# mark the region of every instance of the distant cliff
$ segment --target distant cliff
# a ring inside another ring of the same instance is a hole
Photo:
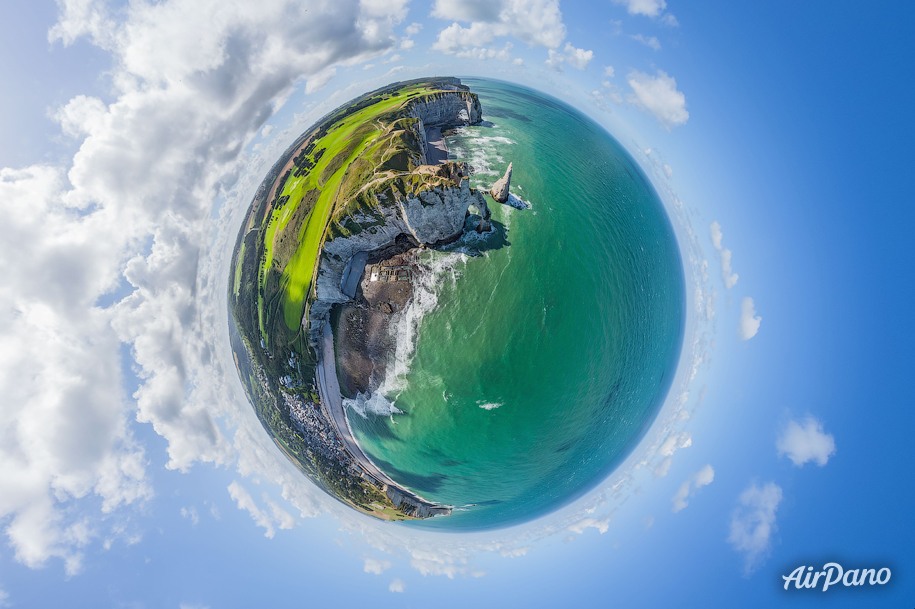
[[[432,93],[411,100],[406,106],[409,114],[423,121],[425,127],[451,127],[463,124],[475,124],[480,122],[482,118],[482,109],[477,95],[469,91],[457,90]]]
[[[467,179],[469,171],[465,164],[450,162],[440,166],[421,166],[413,168],[412,173],[381,180],[372,185],[367,196],[374,199],[375,204],[363,206],[335,220],[323,246],[317,276],[315,296],[308,313],[309,337],[312,345],[319,345],[321,329],[333,305],[350,299],[342,291],[343,275],[352,257],[359,252],[374,252],[392,246],[399,237],[405,237],[414,245],[433,245],[454,240],[462,234],[469,206],[473,206],[488,216],[488,207],[482,193],[470,188]],[[426,161],[426,130],[431,127],[442,128],[478,123],[483,116],[478,96],[458,84],[454,90],[437,92],[414,98],[403,108],[402,116],[415,120],[411,127],[416,144],[408,156]]]
[[[420,123],[419,132],[424,162],[426,158],[425,152],[427,147],[425,130],[436,127],[440,128],[479,123],[482,119],[482,109],[477,95],[466,90],[460,89],[454,91],[440,92],[431,94],[412,100],[408,105],[406,109],[409,116],[419,119]]]
[[[486,205],[482,193],[470,188],[466,179],[461,179],[458,183],[447,186],[439,186],[413,194],[403,194],[393,187],[377,194],[382,204],[370,212],[349,217],[350,226],[355,225],[363,229],[348,236],[340,236],[325,242],[318,273],[315,300],[312,305],[309,319],[313,345],[317,343],[321,326],[333,304],[350,300],[342,291],[343,273],[351,258],[358,252],[373,252],[393,245],[399,236],[405,236],[415,245],[433,245],[454,240],[462,234],[469,206],[485,209]]]

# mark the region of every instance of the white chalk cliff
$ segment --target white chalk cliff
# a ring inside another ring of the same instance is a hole
[[[392,245],[403,234],[417,245],[433,245],[454,240],[462,234],[469,207],[473,206],[485,217],[488,230],[489,210],[483,195],[468,185],[466,166],[460,163],[447,163],[439,167],[423,166],[416,170],[449,174],[455,186],[439,186],[406,196],[390,190],[376,196],[379,204],[370,211],[360,212],[349,217],[347,226],[359,226],[361,230],[351,230],[350,234],[331,237],[323,244],[316,285],[316,296],[308,312],[309,335],[312,345],[320,344],[320,334],[333,304],[351,300],[342,290],[343,276],[347,266],[354,255],[360,252],[372,252]],[[476,96],[468,92],[458,90],[439,93],[411,104],[408,109],[409,115],[419,119],[419,133],[423,134],[426,126],[449,127],[481,121],[480,105]],[[426,143],[424,136],[421,140],[424,159]]]

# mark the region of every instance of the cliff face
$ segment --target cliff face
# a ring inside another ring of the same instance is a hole
[[[312,345],[319,345],[323,326],[333,304],[349,301],[342,288],[345,273],[354,255],[360,252],[371,252],[393,245],[399,236],[406,235],[417,245],[430,245],[455,239],[462,233],[469,206],[477,207],[488,221],[489,212],[483,195],[469,187],[464,164],[448,163],[437,168],[421,166],[416,173],[436,172],[440,177],[447,177],[453,185],[435,187],[407,196],[400,195],[395,188],[376,195],[379,204],[375,209],[350,216],[351,223],[364,228],[325,241],[320,260],[316,285],[316,296],[308,312],[308,333]],[[426,130],[433,127],[439,128],[478,123],[482,117],[480,102],[475,94],[462,88],[429,94],[412,100],[405,109],[407,116],[418,119],[415,129],[421,159],[427,159]]]
[[[424,96],[411,101],[407,108],[409,115],[420,119],[426,128],[433,127],[446,127],[464,124],[474,124],[480,122],[482,118],[482,112],[479,100],[475,94],[468,91],[459,90],[435,93]]]
[[[428,130],[434,128],[440,128],[479,123],[482,119],[482,112],[479,100],[475,94],[465,90],[458,90],[436,93],[412,100],[407,107],[407,115],[418,120],[415,133],[420,143],[422,151],[422,162],[429,162],[426,152],[428,145],[426,135]]]
[[[452,240],[462,233],[468,206],[472,205],[484,209],[486,204],[481,193],[470,188],[466,179],[459,186],[435,188],[421,192],[416,196],[400,197],[396,200],[389,194],[379,196],[385,199],[377,212],[353,217],[352,221],[367,228],[350,236],[340,236],[325,243],[320,263],[316,287],[316,297],[309,314],[309,333],[314,345],[320,338],[321,328],[333,304],[350,300],[342,291],[343,275],[351,258],[358,252],[370,252],[393,245],[398,236],[406,235],[418,245],[433,245],[440,242]]]

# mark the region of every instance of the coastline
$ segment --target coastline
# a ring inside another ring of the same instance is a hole
[[[368,378],[374,368],[383,377],[387,351],[395,342],[383,330],[387,315],[410,299],[410,282],[372,284],[366,292],[377,306],[367,319],[378,326],[367,333],[351,333],[358,341],[369,335],[383,341],[366,351],[364,343],[323,345],[328,322],[331,335],[340,337],[330,313],[338,317],[346,306],[360,314],[368,310],[360,301],[369,276],[366,264],[417,248],[435,247],[461,235],[470,206],[486,209],[482,194],[470,188],[464,163],[450,163],[440,130],[481,121],[482,110],[477,96],[453,77],[440,77],[399,82],[367,93],[330,112],[295,140],[271,168],[254,197],[238,236],[232,264],[235,289],[230,294],[230,323],[239,333],[233,344],[238,371],[258,419],[288,457],[325,492],[361,512],[385,520],[421,519],[452,512],[449,506],[435,505],[398,484],[376,466],[356,442],[344,409],[354,406],[343,399],[351,395],[350,378]],[[347,377],[344,361],[353,362],[352,353],[366,374]],[[370,118],[374,145],[348,136],[368,129]]]
[[[326,322],[322,332],[322,343],[318,358],[317,374],[321,396],[321,410],[331,424],[353,461],[376,483],[384,486],[383,490],[396,506],[419,518],[450,514],[453,507],[432,502],[403,487],[381,471],[362,449],[354,437],[343,401],[336,373],[334,339],[329,322]],[[415,509],[406,510],[405,505]]]
[[[343,401],[336,364],[337,356],[334,344],[334,334],[330,321],[326,320],[322,327],[316,374],[321,402],[321,409],[354,462],[362,469],[362,473],[381,486],[393,503],[401,509],[410,506],[415,508],[414,516],[421,518],[451,514],[454,506],[440,504],[429,500],[406,488],[392,479],[379,468],[364,451],[354,436],[349,420],[348,410]],[[357,252],[348,262],[343,275],[342,290],[350,299],[355,299],[367,267],[366,263],[371,256],[369,252]],[[428,165],[442,165],[448,162],[449,153],[441,127],[424,128],[425,144],[423,155]],[[383,261],[407,252],[398,252],[379,260]],[[406,251],[410,252],[420,248],[415,245]],[[341,324],[337,332],[344,332]],[[389,328],[385,326],[383,331],[388,332]]]

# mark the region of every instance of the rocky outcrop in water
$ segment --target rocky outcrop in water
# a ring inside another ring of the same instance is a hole
[[[486,202],[484,197],[480,196],[478,201],[475,204],[480,215],[480,220],[475,230],[479,233],[487,232],[491,230],[491,212]]]
[[[512,172],[512,163],[510,162],[506,171],[502,178],[501,178],[495,182],[490,190],[491,195],[497,202],[502,203],[508,202],[509,195],[510,183]]]

